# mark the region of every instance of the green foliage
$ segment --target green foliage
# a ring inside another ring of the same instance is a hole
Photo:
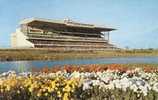
[[[94,87],[91,89],[90,89],[83,91],[79,91],[81,92],[77,94],[80,94],[80,98],[76,98],[78,99],[85,100],[157,100],[158,96],[158,94],[155,92],[151,90],[151,92],[150,90],[147,96],[145,96],[142,94],[138,94],[129,89],[128,89],[125,91],[124,91],[120,89],[109,90],[107,89],[108,90],[98,88],[96,85],[95,87]]]

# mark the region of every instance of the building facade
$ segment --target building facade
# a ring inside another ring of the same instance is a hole
[[[29,19],[25,19],[20,22],[20,26],[21,27],[17,28],[16,32],[11,35],[11,46],[14,48],[47,48],[69,50],[98,50],[113,49],[117,48],[115,46],[109,43],[109,32],[115,30],[115,29],[101,26],[97,26],[92,24],[88,24],[75,22],[71,20],[67,19],[63,20],[53,20],[37,18],[27,18]]]

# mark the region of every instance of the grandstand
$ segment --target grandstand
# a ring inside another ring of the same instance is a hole
[[[11,35],[11,46],[14,48],[48,48],[64,50],[102,50],[113,49],[117,49],[117,47],[110,43],[109,42],[109,33],[115,29],[102,26],[97,26],[97,25],[81,23],[73,21],[69,19],[59,20],[55,20],[36,18],[29,18],[25,19],[20,22],[20,26],[16,31],[16,32]]]

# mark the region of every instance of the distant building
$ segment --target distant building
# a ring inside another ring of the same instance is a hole
[[[115,46],[109,43],[109,32],[116,29],[99,26],[97,26],[92,24],[88,24],[75,22],[71,20],[67,19],[63,20],[53,20],[37,18],[27,18],[29,19],[25,19],[20,22],[20,28],[17,29],[16,32],[11,35],[11,46],[15,48],[50,48],[68,50],[98,50],[113,49],[117,48]]]

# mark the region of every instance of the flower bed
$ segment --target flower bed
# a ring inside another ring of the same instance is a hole
[[[56,100],[110,100],[158,100],[158,72],[157,68],[151,67],[148,68],[144,67],[139,68],[131,67],[132,68],[125,67],[119,64],[111,64],[109,65],[91,65],[78,67],[76,66],[69,66],[49,68],[46,67],[42,69],[36,69],[32,72],[18,73],[13,72],[15,71],[11,71],[4,73],[0,74],[0,100]]]

